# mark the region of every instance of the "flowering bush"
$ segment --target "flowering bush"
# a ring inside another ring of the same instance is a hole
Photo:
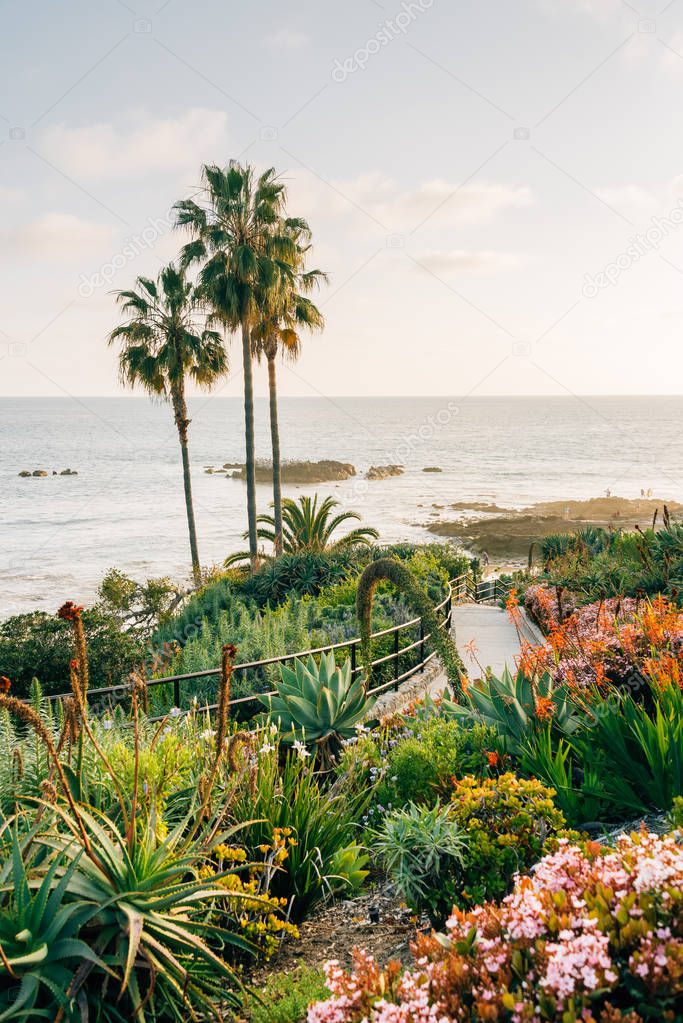
[[[463,727],[457,721],[444,718],[433,718],[427,721],[403,715],[392,724],[361,736],[344,750],[339,766],[339,774],[352,777],[357,788],[362,790],[374,785],[372,802],[362,822],[367,826],[378,827],[386,811],[401,807],[410,801],[431,807],[440,799],[449,799],[454,779],[468,774],[485,775],[491,770],[490,754],[496,743],[496,730],[479,724]]]
[[[557,851],[539,862],[532,876],[518,877],[513,892],[499,904],[492,903],[464,912],[455,909],[447,924],[447,937],[419,935],[414,947],[414,966],[404,971],[398,962],[381,969],[371,956],[357,951],[353,973],[345,973],[336,962],[327,963],[326,980],[331,997],[310,1007],[307,1023],[387,1023],[473,1021],[620,1023],[642,1023],[646,1019],[683,1020],[683,850],[674,836],[660,837],[644,832],[620,837],[614,850],[589,843],[583,848],[562,840]]]
[[[202,876],[212,879],[216,876],[216,883],[226,890],[225,899],[219,900],[214,908],[221,920],[221,925],[239,933],[266,959],[270,959],[277,949],[282,938],[286,936],[299,938],[299,929],[286,918],[287,898],[274,896],[269,892],[273,877],[288,858],[290,849],[298,845],[289,828],[274,828],[272,843],[262,845],[258,850],[262,857],[259,861],[247,863],[248,857],[246,849],[220,844],[213,849],[218,874],[211,865],[203,869]]]
[[[565,818],[553,803],[554,792],[534,779],[523,779],[510,772],[497,777],[480,780],[470,776],[456,782],[452,794],[452,818],[460,826],[466,846],[462,864],[459,869],[460,889],[459,901],[466,906],[485,899],[500,897],[508,891],[516,873],[531,867],[545,851],[550,840],[564,832]]]
[[[527,610],[531,606],[548,634],[548,647],[524,652],[528,661],[534,653],[537,668],[553,668],[557,680],[582,689],[592,685],[623,684],[636,673],[659,687],[673,682],[683,688],[683,611],[665,597],[659,596],[650,601],[633,598],[612,598],[580,607],[563,619],[559,618],[556,592],[542,586],[535,586],[526,591]]]

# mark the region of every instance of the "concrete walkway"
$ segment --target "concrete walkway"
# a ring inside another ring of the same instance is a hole
[[[495,676],[500,677],[506,665],[514,673],[520,653],[520,643],[516,628],[505,611],[497,607],[483,604],[466,604],[453,607],[453,625],[457,646],[470,678],[475,679],[481,677],[484,669],[489,668]]]
[[[453,634],[470,679],[480,678],[486,668],[490,667],[494,675],[500,676],[506,665],[513,674],[517,667],[521,646],[517,630],[506,612],[500,608],[492,605],[468,603],[453,606]],[[426,693],[435,696],[443,692],[448,685],[447,677],[438,659],[426,671],[415,676],[402,687],[399,693],[390,692],[380,697],[374,712],[380,716],[398,712],[408,703]],[[525,640],[540,646],[544,641],[540,632],[521,610],[521,628]]]

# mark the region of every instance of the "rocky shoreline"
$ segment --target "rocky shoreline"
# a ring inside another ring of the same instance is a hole
[[[531,543],[551,534],[571,532],[589,526],[607,528],[647,528],[651,526],[656,512],[660,523],[665,504],[674,520],[683,519],[683,504],[651,498],[631,499],[610,496],[583,500],[540,502],[523,509],[504,508],[494,504],[457,502],[448,506],[450,510],[460,513],[457,519],[440,519],[426,525],[426,529],[434,535],[455,540],[474,554],[486,553],[490,558],[505,559],[521,564],[526,562]]]

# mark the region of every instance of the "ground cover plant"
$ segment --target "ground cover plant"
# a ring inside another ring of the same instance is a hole
[[[619,839],[614,849],[562,842],[557,851],[541,859],[532,874],[520,876],[507,898],[466,911],[455,910],[447,923],[446,935],[418,935],[414,948],[414,964],[405,971],[397,961],[384,967],[359,951],[352,973],[346,973],[333,961],[325,968],[330,997],[309,1009],[308,1023],[359,1023],[364,1019],[377,1023],[408,1019],[538,1021],[602,1023],[640,1023],[653,1018],[681,1021],[683,988],[683,850],[674,836],[659,837],[644,830]]]

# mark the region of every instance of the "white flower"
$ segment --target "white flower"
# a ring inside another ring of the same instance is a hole
[[[181,713],[181,709],[175,706],[171,708],[169,712],[169,716],[173,718],[178,717]]]
[[[361,723],[359,721],[355,726],[355,731],[359,735],[366,733],[370,730]]]
[[[275,746],[271,744],[266,741],[260,749],[259,752],[265,754],[271,752],[275,750]]]
[[[271,723],[269,729],[271,737],[276,735],[278,731],[278,727],[275,723]]]
[[[305,760],[306,758],[310,757],[310,753],[304,744],[298,740],[293,743],[293,748],[301,760]]]
[[[207,742],[211,741],[214,737],[214,731],[210,729],[207,729],[200,733],[200,737],[203,741]]]
[[[114,723],[110,720],[108,719],[103,721],[103,727],[105,730],[109,730],[112,728],[113,724]]]

